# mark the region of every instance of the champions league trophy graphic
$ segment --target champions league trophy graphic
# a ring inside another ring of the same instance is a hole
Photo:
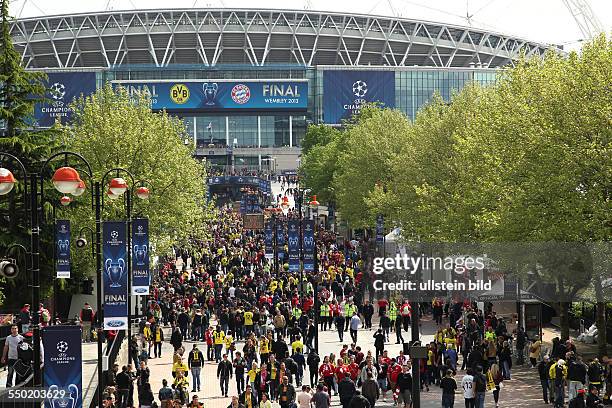
[[[105,270],[111,282],[110,287],[116,288],[123,286],[119,283],[125,271],[125,262],[123,258],[118,258],[115,263],[111,259],[107,259],[105,263]]]
[[[141,266],[145,265],[145,258],[147,254],[148,250],[147,245],[134,245],[133,248],[133,253],[136,261],[136,265]]]
[[[203,88],[205,99],[205,105],[210,106],[214,106],[215,104],[215,99],[217,94],[218,88],[218,84],[216,83],[205,83],[203,84]]]
[[[66,254],[67,253],[69,249],[70,241],[68,240],[58,240],[57,243],[58,253],[62,254]]]
[[[304,237],[304,247],[305,245],[306,249],[310,249],[310,248],[314,247],[314,238],[312,237]]]
[[[59,397],[64,391],[60,392],[58,385],[53,385],[49,386],[49,394],[47,395],[56,396],[47,398],[47,402],[45,404],[45,408],[75,408],[79,397],[79,392],[78,387],[74,384],[70,384],[67,389],[63,397]]]
[[[292,247],[297,247],[298,245],[298,238],[296,237],[292,237],[288,239],[289,246]]]

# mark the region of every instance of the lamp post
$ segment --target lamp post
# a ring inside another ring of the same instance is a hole
[[[30,265],[32,296],[32,305],[35,309],[32,326],[33,338],[33,387],[42,386],[41,358],[40,311],[40,224],[39,213],[41,209],[40,204],[44,199],[44,177],[45,171],[52,161],[60,157],[64,157],[64,166],[56,169],[51,180],[55,189],[64,194],[83,193],[79,191],[82,181],[77,170],[67,165],[68,157],[75,157],[84,163],[87,167],[87,174],[91,179],[93,175],[90,165],[84,157],[76,153],[64,151],[54,154],[45,161],[41,167],[39,173],[28,171],[21,160],[10,153],[0,152],[0,160],[4,161],[7,157],[12,162],[16,163],[23,176],[25,187],[23,196],[26,210],[28,206],[28,197],[30,201]],[[16,179],[9,169],[0,166],[0,195],[6,195],[11,191],[16,183]]]

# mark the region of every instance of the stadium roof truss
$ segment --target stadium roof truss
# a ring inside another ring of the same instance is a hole
[[[172,10],[122,11],[29,18],[15,21],[11,29],[15,44],[28,68],[72,68],[91,67],[110,68],[122,65],[143,64],[165,67],[175,64],[198,64],[206,66],[225,64],[249,64],[255,66],[275,64],[295,64],[305,66],[330,65],[359,66],[367,65],[457,67],[467,67],[473,64],[485,67],[496,67],[512,63],[523,51],[527,56],[542,55],[552,47],[504,35],[476,29],[400,18],[306,11],[203,9]]]

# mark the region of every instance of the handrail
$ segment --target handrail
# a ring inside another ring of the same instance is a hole
[[[112,343],[107,345],[104,355],[108,357],[108,368],[106,369],[111,369],[118,355],[121,348],[122,343],[125,338],[125,331],[121,330],[122,331],[118,331],[117,336],[114,338]],[[93,396],[90,403],[89,408],[96,408],[98,399],[97,396],[100,391],[99,387],[100,381],[98,377],[98,383],[94,391]],[[88,386],[88,390],[93,380],[98,375],[94,374]]]

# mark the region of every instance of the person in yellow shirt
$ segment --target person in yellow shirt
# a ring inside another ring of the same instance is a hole
[[[271,341],[267,337],[262,335],[260,339],[259,350],[262,365],[268,362],[268,357],[270,353],[271,349]]]
[[[232,362],[234,359],[235,343],[231,331],[228,331],[227,335],[225,337],[225,342],[226,354],[230,355]]]
[[[303,343],[301,340],[300,336],[298,335],[295,340],[291,345],[293,352],[293,354],[299,353],[303,353],[304,344]]]
[[[257,363],[253,362],[250,369],[247,373],[247,378],[248,384],[250,384],[254,394],[257,399],[257,391],[255,385],[255,381],[257,374],[259,371]]]
[[[179,372],[183,372],[183,376],[187,373],[189,369],[186,363],[184,363],[182,356],[179,355],[175,360],[172,367],[172,374],[174,378],[177,378]]]
[[[213,333],[213,340],[215,352],[215,359],[218,364],[221,360],[221,355],[223,347],[225,340],[225,332],[222,330],[220,325],[218,325]]]
[[[245,331],[248,338],[249,334],[253,332],[253,312],[249,310],[245,310],[244,315],[243,313]]]

